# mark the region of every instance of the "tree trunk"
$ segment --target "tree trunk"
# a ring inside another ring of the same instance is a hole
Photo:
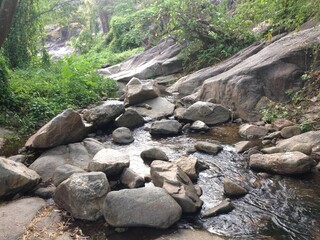
[[[12,22],[14,16],[16,11],[18,0],[0,0],[0,49],[2,45],[9,32]]]
[[[100,12],[99,13],[99,17],[103,33],[105,34],[109,32],[109,18],[108,14],[102,11]]]

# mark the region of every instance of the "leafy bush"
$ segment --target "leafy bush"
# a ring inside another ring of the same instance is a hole
[[[20,132],[27,133],[42,125],[57,114],[68,108],[80,108],[96,102],[105,97],[114,96],[117,90],[117,85],[112,79],[105,79],[96,73],[90,62],[69,57],[64,61],[60,60],[47,68],[43,68],[39,66],[35,66],[24,69],[20,69],[10,72],[9,84],[10,96],[6,105],[1,105],[0,124],[13,128],[19,128]]]
[[[7,63],[5,59],[0,52],[0,105],[4,104],[8,95],[8,74]]]

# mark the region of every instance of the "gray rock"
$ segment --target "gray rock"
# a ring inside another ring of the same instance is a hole
[[[18,193],[21,194],[31,190],[39,183],[41,179],[39,175],[34,171],[28,168],[21,163],[16,162],[4,158],[0,158],[0,199],[4,198],[11,197]]]
[[[29,226],[40,210],[46,206],[45,200],[35,197],[27,197],[29,198],[24,198],[16,200],[11,202],[5,203],[0,203],[0,214],[1,218],[0,231],[0,240],[11,240],[22,239],[22,237],[25,232],[27,227]]]
[[[276,139],[281,138],[281,131],[277,131],[273,132],[265,136],[263,139],[268,140]]]
[[[160,96],[160,91],[156,81],[149,81],[143,82],[136,78],[135,77],[130,80],[126,86],[125,91],[125,104],[129,106],[141,103],[147,100],[156,98]]]
[[[85,220],[94,221],[100,218],[103,214],[102,209],[104,200],[107,194],[110,190],[109,184],[107,179],[104,173],[100,172],[92,172],[90,173],[77,173],[73,174],[70,178],[61,183],[57,188],[54,196],[54,200],[59,206],[67,211],[75,218]]]
[[[212,143],[200,141],[195,144],[195,147],[197,150],[198,151],[204,152],[210,154],[216,154],[224,148],[218,143]]]
[[[267,155],[260,154],[255,154],[250,156],[250,160],[249,164],[252,169],[260,171],[272,172],[273,173],[287,175],[295,175],[310,172],[315,163],[311,158],[304,154],[300,152],[288,152],[284,153],[265,154]]]
[[[277,119],[273,122],[273,126],[278,130],[282,130],[285,127],[292,126],[294,125],[293,122],[286,119]]]
[[[267,154],[279,153],[284,152],[282,149],[275,146],[272,147],[264,148],[260,150],[262,153]]]
[[[94,127],[98,128],[99,127],[104,127],[110,123],[123,113],[125,109],[124,108],[124,103],[120,101],[112,100],[108,100],[101,105],[91,109],[85,111],[83,115],[84,118],[87,122],[92,123]]]
[[[214,104],[209,102],[204,102],[198,101],[192,105],[188,108],[186,110],[183,114],[182,119],[186,120],[195,121],[199,120],[205,123],[205,124],[212,125],[227,122],[230,118],[230,111],[223,106],[218,104]]]
[[[238,153],[241,153],[246,151],[253,147],[254,147],[255,144],[253,142],[249,141],[241,141],[235,144],[235,148]]]
[[[179,120],[183,119],[183,115],[187,108],[183,107],[179,107],[181,106],[177,107],[174,111],[174,114],[175,118]]]
[[[260,110],[267,105],[267,100],[269,99],[275,102],[280,101],[282,102],[290,98],[286,93],[289,89],[297,89],[302,86],[300,76],[308,69],[312,63],[312,57],[307,52],[310,47],[319,45],[320,29],[320,26],[284,35],[273,41],[266,41],[262,43],[258,43],[242,51],[219,65],[204,69],[185,77],[184,83],[180,84],[179,91],[185,88],[196,89],[196,92],[181,100],[206,101],[210,100],[229,107],[241,118],[247,121],[258,121],[261,117]],[[189,83],[193,81],[198,82],[197,86],[202,86],[198,89],[193,84],[191,88]],[[301,60],[306,58],[306,62]]]
[[[126,127],[131,129],[145,125],[144,124],[144,120],[143,118],[136,110],[132,109],[127,109],[124,113],[117,118],[115,120],[115,124],[119,127]]]
[[[145,101],[143,104],[140,104],[135,106],[131,106],[130,109],[133,109],[137,111],[140,115],[144,117],[148,117],[152,119],[160,119],[173,115],[174,111],[174,104],[170,103],[169,101],[162,97],[157,98]]]
[[[221,214],[223,214],[231,212],[234,208],[229,199],[226,199],[221,202],[221,203],[214,207],[206,210],[202,213],[202,217],[205,218],[207,218]]]
[[[108,224],[115,227],[144,227],[167,228],[169,227],[180,219],[182,213],[181,208],[173,198],[161,188],[153,187],[146,187],[148,188],[128,189],[110,192],[107,196],[103,208],[104,216]]]
[[[110,67],[105,69],[101,69],[100,73],[104,74],[117,81],[123,82],[127,83],[132,77],[136,77],[140,79],[152,79],[158,76],[164,76],[173,74],[182,71],[182,59],[175,57],[178,56],[182,48],[182,44],[177,44],[173,39],[169,38],[163,40],[156,46],[140,54],[136,55],[121,63]]]
[[[10,156],[8,159],[13,161],[23,163],[27,160],[27,156],[21,154],[17,154],[19,155]]]
[[[45,125],[32,136],[28,139],[25,145],[26,147],[39,148],[51,148],[56,146],[61,145],[82,141],[86,136],[88,134],[88,130],[85,125],[80,115],[72,109],[69,109],[58,115]]]
[[[41,177],[44,182],[51,182],[54,173],[57,167],[67,164],[69,164],[80,168],[86,170],[89,162],[93,159],[93,157],[96,153],[102,149],[104,149],[104,145],[96,140],[87,138],[83,142],[79,143],[75,143],[63,146],[59,146],[44,152],[43,154],[30,165],[30,169],[35,170]]]
[[[62,165],[56,168],[53,175],[53,183],[56,187],[57,186],[62,182],[69,178],[73,173],[85,173],[85,171],[84,170],[80,168],[69,164],[64,164],[66,165]]]
[[[247,189],[246,189],[238,184],[234,182],[227,178],[224,178],[224,194],[229,197],[239,197],[247,194],[248,193]]]
[[[208,131],[210,128],[203,122],[199,120],[196,121],[191,125],[190,129],[197,131]]]
[[[150,149],[142,151],[140,155],[140,156],[144,161],[148,161],[149,162],[154,160],[158,160],[169,161],[169,159],[166,154],[166,153],[161,150],[162,149],[156,148],[150,148]]]
[[[134,140],[133,135],[129,128],[124,127],[120,127],[118,128],[112,132],[112,138],[113,142],[120,144],[129,144],[133,142]]]
[[[38,188],[34,193],[36,196],[46,199],[52,198],[55,192],[56,188],[55,186],[50,186],[46,187]]]
[[[289,127],[284,127],[281,131],[281,136],[286,139],[289,138],[293,137],[293,136],[301,134],[301,130],[299,126],[287,126]]]
[[[93,160],[89,163],[88,168],[91,171],[100,171],[106,173],[107,177],[116,176],[122,173],[124,169],[129,167],[130,163],[130,159],[129,155],[119,151],[111,149],[103,149],[97,153],[93,158]]]
[[[181,207],[183,212],[192,213],[198,211],[201,207],[203,202],[200,199],[197,194],[197,192],[189,177],[182,171],[182,169],[175,164],[167,162],[156,160],[152,162],[150,171],[152,180],[155,186],[164,188],[178,203]]]
[[[168,120],[164,119],[160,121],[156,121],[151,124],[150,133],[152,135],[177,135],[180,133],[181,133],[182,126],[178,121],[174,120]]]
[[[289,138],[290,139],[281,140],[278,142],[277,142],[276,146],[284,151],[292,151],[300,145],[304,145],[307,144],[312,148],[316,147],[320,145],[320,131],[311,131]]]
[[[174,163],[180,167],[187,175],[191,180],[196,180],[197,178],[197,172],[196,167],[198,163],[198,159],[196,157],[192,156],[183,156],[179,158],[173,160],[173,164]]]
[[[266,136],[269,130],[265,127],[258,126],[250,124],[242,124],[239,129],[239,134],[242,138],[249,139],[260,138]]]
[[[131,188],[130,189],[143,187],[145,186],[145,182],[144,178],[140,176],[132,170],[127,168],[127,169],[124,170],[120,178],[120,182],[127,188]]]

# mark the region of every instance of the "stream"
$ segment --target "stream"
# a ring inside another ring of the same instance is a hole
[[[225,124],[213,128],[207,133],[190,133],[175,137],[153,138],[144,127],[134,130],[135,141],[129,145],[116,145],[112,143],[110,134],[99,138],[106,146],[129,153],[131,162],[129,167],[142,176],[149,174],[149,168],[139,156],[142,151],[152,147],[157,147],[161,149],[172,159],[186,154],[187,150],[193,146],[196,141],[204,140],[206,141],[217,140],[224,144],[224,148],[218,155],[214,156],[198,152],[191,154],[210,165],[210,169],[200,172],[197,183],[204,190],[201,198],[204,203],[201,211],[219,204],[224,199],[223,192],[223,180],[225,176],[231,179],[240,180],[250,192],[246,196],[231,200],[235,208],[232,212],[205,219],[201,218],[200,214],[183,216],[177,224],[168,230],[163,230],[136,228],[130,229],[120,234],[105,227],[104,222],[97,223],[94,228],[80,221],[74,223],[80,227],[83,233],[93,239],[129,240],[155,239],[163,234],[169,234],[176,229],[182,228],[195,229],[200,232],[204,230],[228,239],[320,239],[320,192],[317,185],[320,181],[320,174],[313,173],[295,178],[275,175],[268,178],[263,178],[248,168],[248,162],[243,156],[236,153],[233,144],[241,140],[238,135],[238,126],[234,124]]]

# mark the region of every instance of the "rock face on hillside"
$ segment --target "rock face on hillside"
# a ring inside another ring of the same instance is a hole
[[[168,90],[172,92],[177,92],[184,96],[191,94],[181,100],[185,102],[191,102],[200,100],[205,101],[209,101],[221,104],[230,108],[245,120],[254,121],[259,119],[260,115],[258,111],[264,105],[266,100],[281,101],[288,99],[285,93],[288,89],[295,89],[301,86],[300,76],[310,67],[314,58],[312,52],[315,46],[320,43],[320,26],[298,32],[294,32],[270,43],[266,43],[266,48],[261,45],[249,47],[230,59],[216,66],[201,70],[181,79]],[[195,93],[193,90],[201,86]]]
[[[182,60],[177,57],[182,49],[182,46],[178,44],[171,38],[167,38],[162,41],[156,46],[138,55],[134,56],[126,61],[108,68],[99,70],[101,71],[99,72],[117,81],[127,83],[132,77],[136,77],[140,79],[149,79],[154,78],[160,76],[165,76],[180,72],[182,71]]]

